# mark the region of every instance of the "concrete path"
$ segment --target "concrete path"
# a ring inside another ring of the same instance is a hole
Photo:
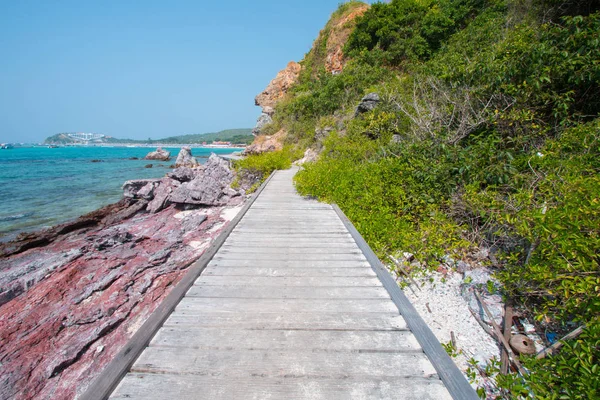
[[[114,399],[450,399],[450,395],[387,291],[333,207],[297,196],[292,183],[293,169],[276,173],[186,295],[112,394]]]

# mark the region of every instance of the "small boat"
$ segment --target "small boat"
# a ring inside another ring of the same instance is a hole
[[[57,148],[60,146],[56,145],[49,145],[48,148]]]

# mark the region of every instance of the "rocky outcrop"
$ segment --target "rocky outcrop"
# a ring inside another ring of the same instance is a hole
[[[167,161],[171,160],[170,159],[170,152],[162,149],[163,148],[157,148],[157,150],[149,153],[143,158],[146,160]]]
[[[212,153],[202,173],[193,180],[183,183],[175,189],[171,195],[169,201],[173,203],[212,206],[224,205],[230,202],[232,198],[241,195],[230,187],[234,177],[227,161]]]
[[[229,167],[228,162],[212,153],[205,165],[199,168],[180,167],[168,174],[165,178],[128,181],[123,184],[124,196],[135,199],[143,199],[148,201],[147,212],[156,213],[171,204],[213,206],[220,206],[228,204],[235,198],[241,196],[241,192],[231,189],[231,184],[233,180],[233,173]]]
[[[316,39],[311,50],[313,67],[313,71],[317,71],[324,67],[327,72],[334,74],[342,72],[346,61],[343,53],[343,49],[356,24],[357,18],[361,16],[369,9],[370,5],[359,3],[346,4],[343,12],[336,12]],[[301,64],[292,61],[270,82],[266,89],[255,97],[255,104],[261,107],[262,111],[252,132],[256,138],[251,148],[247,149],[246,154],[253,154],[276,150],[282,147],[282,143],[275,144],[272,138],[265,139],[260,136],[264,127],[273,122],[273,111],[277,103],[284,98],[293,85],[298,81],[302,68]],[[321,51],[324,44],[326,51]]]
[[[266,135],[262,135],[255,138],[255,139],[251,145],[247,146],[243,153],[243,155],[261,154],[262,153],[281,150],[283,147],[283,141],[287,133],[286,131],[282,129],[274,135],[270,136]]]
[[[343,70],[346,60],[343,52],[343,48],[347,42],[350,35],[354,29],[356,19],[361,16],[369,9],[369,5],[365,4],[360,4],[353,8],[345,14],[331,21],[328,25],[329,34],[327,36],[326,51],[325,68],[327,72],[334,74],[339,73]]]
[[[200,165],[196,158],[192,156],[191,147],[185,146],[181,148],[175,163],[176,168],[182,167],[186,167],[193,168],[197,167]]]
[[[81,394],[115,356],[178,282],[192,263],[198,259],[235,213],[230,208],[244,198],[228,186],[234,177],[224,160],[212,155],[205,170],[180,168],[161,179],[130,181],[124,185],[124,198],[119,202],[81,217],[74,221],[39,232],[20,235],[15,242],[0,244],[0,398],[23,400],[36,398],[71,399]],[[198,202],[194,193],[180,205],[171,198],[180,187],[192,183],[202,193],[201,198],[208,201]],[[198,203],[219,204],[219,207],[198,207]],[[200,189],[200,182],[206,183],[210,188]]]
[[[371,111],[376,108],[380,101],[381,101],[380,96],[376,93],[369,93],[361,99],[361,100],[355,111],[355,117],[363,113]]]
[[[277,102],[282,99],[291,87],[297,82],[301,69],[301,65],[294,61],[290,61],[284,70],[279,72],[275,78],[269,83],[265,90],[255,97],[255,104],[263,108],[268,107],[274,108]]]
[[[298,160],[294,162],[294,165],[303,165],[303,164],[312,162],[316,161],[318,157],[318,153],[314,150],[309,148],[305,152],[302,159]]]
[[[268,108],[271,112],[270,114],[268,113],[263,110],[263,111],[259,117],[255,126],[252,131],[253,136],[257,136],[260,134],[263,127],[273,122],[272,116],[273,112],[272,113],[272,108],[268,107],[265,108]]]
[[[181,182],[181,183],[190,181],[196,178],[200,174],[202,173],[202,169],[196,168],[183,167],[179,167],[168,173],[167,174],[168,177],[177,181]]]

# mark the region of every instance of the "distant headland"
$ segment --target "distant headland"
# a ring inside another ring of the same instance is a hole
[[[45,139],[44,144],[49,145],[150,145],[148,146],[161,145],[217,145],[221,146],[228,145],[246,145],[251,143],[254,138],[251,128],[243,129],[233,129],[225,130],[213,133],[193,134],[174,136],[158,139],[153,139],[149,138],[145,140],[125,139],[121,139],[107,135],[95,133],[59,133]]]

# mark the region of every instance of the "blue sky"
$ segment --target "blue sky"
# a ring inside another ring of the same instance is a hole
[[[300,61],[341,0],[308,0],[293,2],[269,1],[198,1],[112,0],[106,1],[66,0],[0,0],[0,142],[36,142],[58,132],[98,132],[122,138],[157,138],[181,134],[212,132],[231,128],[252,127],[260,112],[253,99],[290,60]]]

